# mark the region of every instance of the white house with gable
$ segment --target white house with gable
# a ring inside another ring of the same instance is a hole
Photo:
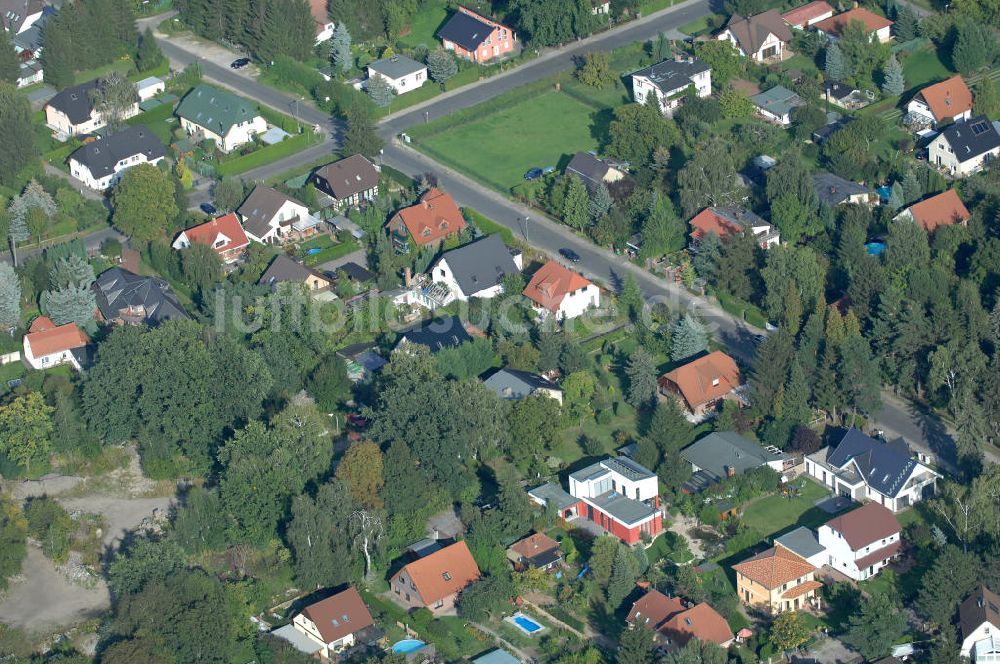
[[[819,528],[817,532],[819,544],[827,550],[824,563],[856,581],[866,580],[874,576],[899,554],[901,547],[901,527],[893,513],[877,503],[871,502],[855,510],[834,518]]]
[[[982,585],[959,606],[959,624],[962,639],[960,653],[963,658],[967,658],[976,664],[995,663],[1000,661],[1000,596]]]
[[[520,251],[513,252],[505,246],[499,234],[495,234],[477,240],[464,246],[445,252],[430,270],[432,280],[446,285],[455,299],[465,301],[473,297],[488,299],[503,293],[502,281],[504,277],[514,274],[519,274],[522,268],[522,255]]]
[[[655,94],[658,100],[661,112],[669,117],[682,104],[686,91],[692,86],[697,97],[708,97],[711,93],[711,69],[708,64],[694,57],[679,55],[672,60],[667,60],[635,72],[631,76],[635,103],[645,104],[649,94]]]

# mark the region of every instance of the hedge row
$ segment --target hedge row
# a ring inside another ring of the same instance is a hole
[[[527,100],[541,95],[552,89],[552,82],[548,80],[542,80],[518,88],[493,99],[448,115],[427,124],[417,126],[408,130],[408,134],[415,138],[427,138],[469,123],[480,120],[484,117],[508,108]]]
[[[219,164],[215,169],[218,177],[226,177],[240,174],[253,169],[275,162],[298,152],[313,144],[314,136],[310,130],[302,134],[288,138],[279,143],[259,149],[249,154],[227,160]]]

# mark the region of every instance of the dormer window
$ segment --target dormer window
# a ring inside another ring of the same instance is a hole
[[[452,578],[449,572],[445,571],[442,574],[443,579],[446,581],[450,581]]]
[[[448,222],[446,221],[442,221],[439,226],[442,230],[446,230],[448,227]]]
[[[428,228],[424,228],[422,232],[422,236],[426,237],[430,236],[431,232],[432,231]]]
[[[719,386],[720,382],[720,379],[716,378],[712,380],[712,386],[715,387]]]

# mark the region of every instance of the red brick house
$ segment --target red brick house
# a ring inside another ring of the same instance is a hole
[[[427,607],[437,616],[453,611],[458,594],[466,587],[480,578],[480,571],[465,542],[461,541],[435,551],[404,566],[390,580],[390,588],[397,602],[409,608]]]
[[[421,198],[420,203],[400,210],[386,224],[397,250],[406,252],[408,237],[419,247],[438,244],[448,237],[458,233],[466,228],[466,222],[453,198],[447,193],[431,187]]]
[[[457,11],[440,30],[437,34],[446,50],[452,51],[459,57],[481,63],[510,54],[516,49],[516,35],[512,29],[463,6],[458,6]]]

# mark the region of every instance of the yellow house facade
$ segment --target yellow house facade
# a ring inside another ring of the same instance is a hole
[[[742,602],[749,607],[775,614],[783,611],[803,609],[816,604],[816,592],[823,584],[815,579],[816,568],[799,555],[779,544],[734,566],[737,582],[737,592]]]

